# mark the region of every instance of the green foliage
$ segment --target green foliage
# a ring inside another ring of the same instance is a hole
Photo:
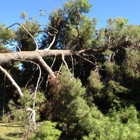
[[[34,106],[33,105],[34,92],[33,94],[29,94],[29,90],[25,89],[23,89],[23,90],[24,97],[22,98],[20,98],[17,100],[17,104],[15,104],[13,100],[10,100],[8,104],[8,106],[11,112],[10,113],[11,116],[14,116],[10,118],[12,119],[13,117],[14,121],[21,121],[24,125],[27,121],[27,118],[28,114],[26,112],[26,108]],[[45,99],[44,95],[40,92],[37,92],[36,97],[36,105],[34,109],[35,109],[36,113],[36,120],[39,120],[40,118],[40,116],[38,115],[40,115],[38,111],[39,111],[39,107],[40,103],[42,103]]]
[[[69,114],[70,112],[71,118],[73,115],[73,120],[75,117],[79,117],[77,118],[85,116],[89,113],[90,110],[85,100],[79,97],[78,97],[74,100],[67,106],[70,111]]]
[[[61,134],[61,131],[57,129],[56,128],[57,123],[55,122],[46,121],[42,123],[41,126],[39,126],[37,130],[32,134],[30,140],[58,140]]]
[[[117,33],[123,30],[123,28],[124,30],[128,22],[128,20],[120,17],[117,18],[113,19],[109,19],[108,22],[108,28],[112,30],[113,30],[113,33],[115,31]]]
[[[127,29],[126,34],[130,37],[130,41],[135,44],[135,43],[139,43],[140,39],[140,26],[138,25],[129,25]],[[137,46],[136,45],[136,47],[137,47]]]
[[[32,106],[32,102],[31,102],[34,97],[34,93],[30,94],[29,91],[30,90],[24,89],[23,89],[24,98],[20,98],[18,99],[18,103],[19,103],[23,106],[24,105],[28,106]],[[45,99],[44,95],[43,94],[43,93],[38,91],[36,94],[36,101],[35,101],[37,105],[38,105],[44,101]]]
[[[139,139],[140,125],[138,124],[137,113],[137,112],[134,106],[130,106],[130,107],[123,109],[120,110],[122,111],[112,110],[110,113],[110,117],[103,116],[94,106],[94,109],[90,111],[90,114],[88,115],[80,122],[83,128],[87,130],[89,132],[88,136],[83,136],[83,140],[93,139],[96,140],[103,140],[101,139],[110,140],[129,140],[127,139],[134,140],[132,139],[137,140]]]
[[[117,121],[121,122],[125,124],[126,123],[138,123],[138,117],[137,119],[138,113],[135,107],[133,106],[128,106],[130,107],[121,108],[117,111],[115,108],[111,109],[110,108],[109,114],[111,121]]]
[[[1,24],[0,27],[0,41],[1,43],[5,43],[6,41],[10,41],[12,38],[14,34],[13,30],[9,29],[6,28],[6,24]]]
[[[64,103],[63,104],[61,108],[65,110],[65,111],[70,113],[66,117],[65,112],[61,112],[60,114],[60,118],[66,121],[67,120],[68,120],[72,119],[72,116],[74,116],[73,120],[74,119],[76,119],[75,112],[75,110],[79,109],[79,113],[80,111],[81,113],[81,109],[79,108],[83,107],[77,106],[77,102],[81,103],[83,105],[85,102],[82,98],[85,93],[85,88],[83,88],[81,83],[79,79],[75,79],[72,74],[67,71],[65,67],[62,67],[61,72],[62,70],[62,73],[59,78],[60,82],[59,89],[58,89],[59,91],[58,100],[62,100],[60,101]],[[86,106],[82,106],[84,107],[82,108],[86,108]]]
[[[107,50],[102,53],[104,56],[108,56],[109,57],[113,52],[111,50]]]
[[[118,93],[127,93],[130,91],[128,89],[122,86],[121,86],[119,82],[116,82],[111,80],[108,82],[108,86],[107,90],[110,91],[114,92],[115,94],[115,92]]]
[[[119,66],[117,65],[113,62],[106,61],[104,64],[105,65],[105,69],[110,76],[111,74],[111,76],[117,73],[119,73]]]
[[[92,88],[95,93],[97,93],[101,91],[101,90],[104,86],[102,82],[101,83],[100,78],[101,78],[98,72],[93,71],[92,70],[88,79],[89,80],[89,84],[90,88]]]
[[[62,101],[64,97],[64,100],[68,100],[67,101],[69,104],[70,102],[78,97],[80,97],[84,95],[85,93],[85,88],[83,88],[81,83],[80,79],[75,79],[72,74],[67,71],[65,67],[62,67],[62,73],[59,78],[60,82],[59,88],[59,92],[60,92],[58,96],[59,96],[59,99],[60,97]]]
[[[130,49],[126,49],[126,60],[124,62],[122,66],[124,71],[128,78],[129,77],[130,77],[136,80],[140,79],[140,59],[139,55],[140,57],[140,52],[139,50],[135,50],[135,51]]]
[[[36,45],[33,39],[23,28],[19,26],[19,27],[15,33],[16,34],[14,38],[21,50],[25,51],[25,50],[27,51],[28,50],[32,51],[30,50],[35,50],[36,46]],[[26,20],[24,24],[21,26],[24,26],[29,33],[34,37],[36,38],[39,35],[38,32],[40,29],[40,28],[39,24],[37,20],[30,21]]]
[[[91,6],[88,1],[89,0],[69,0],[69,1],[64,3],[64,8],[68,11],[73,12],[71,11],[75,12],[77,7],[78,9],[79,7],[79,11],[80,13],[85,12],[83,13],[89,12],[89,11],[91,7]]]
[[[50,21],[50,25],[58,30],[57,39],[56,37],[56,42],[53,47],[58,48],[62,48],[62,49],[66,48],[68,49],[75,45],[77,39],[81,44],[76,48],[78,49],[91,47],[93,34],[94,32],[93,28],[94,28],[97,22],[94,19],[93,21],[82,13],[88,13],[90,9],[91,5],[88,2],[88,0],[70,0],[67,2],[65,2],[63,8],[58,8],[57,10],[53,10],[49,17]],[[46,47],[48,45],[45,45],[50,43],[50,39],[46,38],[49,36],[45,34],[42,43],[42,47]],[[50,30],[48,31],[52,32],[52,28],[48,28],[45,30]]]
[[[61,101],[64,102],[65,109],[65,113],[63,112],[59,115],[61,116],[62,115],[61,121],[64,123],[69,122],[69,126],[65,125],[69,131],[74,132],[75,128],[78,128],[80,131],[79,135],[81,136],[83,140],[89,139],[102,140],[102,139],[111,140],[109,139],[116,140],[122,139],[126,140],[130,138],[133,139],[138,139],[139,137],[140,125],[139,127],[137,116],[137,112],[134,106],[131,106],[127,108],[118,111],[114,109],[115,110],[110,110],[110,113],[106,116],[102,114],[94,104],[93,105],[89,107],[86,100],[84,100],[84,97],[79,94],[76,94],[75,98],[71,98],[70,102],[67,102],[68,100],[72,95],[71,96],[71,91],[75,91],[75,86],[77,86],[73,84],[75,80],[77,79],[73,79],[73,83],[72,83],[70,75],[67,71],[63,69],[62,71],[62,75],[60,77],[60,81],[64,81],[63,82],[62,86],[60,83],[60,88]],[[121,93],[128,92],[128,89],[120,85],[119,84],[118,82],[110,81],[107,88],[106,89],[106,94],[115,99],[116,93]],[[100,77],[97,72],[91,72],[91,74],[89,78],[90,86],[97,92],[105,88],[103,84],[100,81]],[[132,126],[136,127],[137,129],[132,130]],[[132,131],[132,135],[130,137],[130,135]],[[80,86],[79,88],[77,87],[80,91]],[[97,81],[97,85],[96,83],[95,81]],[[75,136],[78,135],[77,133]]]
[[[10,29],[8,29],[6,28],[6,24],[1,24],[0,27],[0,53],[12,52],[11,51],[11,50],[5,46],[10,42],[11,41],[12,41],[14,35],[14,31]]]

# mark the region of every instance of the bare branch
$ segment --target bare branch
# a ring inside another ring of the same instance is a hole
[[[23,94],[20,88],[15,81],[7,71],[1,66],[0,65],[0,70],[6,75],[15,87],[19,93],[20,96],[23,97]]]
[[[33,39],[36,45],[36,50],[38,50],[38,45],[35,39],[29,31],[21,24],[17,22],[17,24],[18,24],[30,35]]]
[[[53,62],[51,66],[51,70],[55,62],[56,58],[56,57],[55,55]]]
[[[89,60],[76,53],[76,55],[83,59],[84,60],[94,65],[95,67],[96,64]]]
[[[41,78],[41,70],[40,66],[36,63],[32,61],[33,64],[37,65],[37,66],[39,70],[39,76],[37,81],[36,86],[34,93],[34,97],[33,108],[34,109],[36,101],[36,98],[37,90],[39,86],[39,82]]]
[[[36,129],[36,122],[35,118],[36,114],[35,110],[31,108],[27,108],[26,111],[26,112],[30,112],[29,120],[30,126],[31,128]]]
[[[61,69],[63,65],[63,62],[62,62],[59,68],[58,72],[60,72]]]
[[[49,50],[52,46],[53,45],[56,38],[56,34],[54,34],[53,37],[53,39],[49,46],[45,49],[43,50]],[[51,35],[51,34],[50,33],[50,35]]]
[[[76,48],[80,43],[79,42],[77,43],[71,48],[69,49],[72,51],[76,50]]]
[[[50,25],[46,24],[48,25],[39,25],[42,26],[47,26],[55,30],[55,32],[53,33],[57,34],[58,32],[58,30]]]
[[[16,47],[20,52],[21,50],[19,46],[8,41],[7,42],[7,43],[13,46],[17,46]]]
[[[64,58],[64,54],[62,54],[62,60],[66,67],[68,71],[70,71],[66,62]]]
[[[73,57],[74,56],[70,55],[72,63],[72,72],[74,76],[74,68]]]
[[[55,78],[55,75],[51,68],[49,67],[43,59],[42,57],[38,57],[38,60],[40,63],[51,76]]]
[[[8,27],[9,28],[15,25],[16,24],[20,25],[32,38],[34,41],[36,45],[36,50],[38,50],[38,45],[35,39],[32,35],[23,25],[18,22],[16,23],[15,23]]]
[[[110,47],[106,46],[104,48],[98,49],[92,49],[92,48],[81,50],[78,52],[78,54],[87,53],[99,54],[103,52],[108,49],[110,50],[114,50],[119,48],[123,46],[128,44],[130,42],[128,41],[124,41],[114,46],[108,46]]]
[[[39,25],[42,26],[47,26],[53,29],[54,29],[54,34],[53,34],[49,32],[46,32],[51,36],[53,36],[53,39],[49,46],[44,50],[49,50],[52,46],[53,45],[56,38],[56,34],[58,33],[58,30],[55,28],[47,24],[48,25]]]

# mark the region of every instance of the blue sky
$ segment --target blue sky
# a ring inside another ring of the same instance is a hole
[[[61,7],[66,0],[0,0],[0,24],[2,23],[6,23],[7,26],[9,26],[14,23],[17,22],[23,23],[23,20],[21,20],[20,15],[23,10],[27,12],[28,16],[36,16],[37,18],[41,23],[42,24],[46,24],[47,20],[47,18],[52,9],[55,8]],[[108,18],[123,17],[127,19],[128,19],[130,24],[134,24],[139,25],[140,23],[140,0],[95,0],[89,0],[89,3],[93,5],[91,9],[91,11],[88,16],[92,18],[94,17],[98,18],[99,22],[98,23],[98,27],[104,27],[106,26],[106,22]],[[40,8],[47,11],[47,17],[40,17],[40,13],[39,10]]]

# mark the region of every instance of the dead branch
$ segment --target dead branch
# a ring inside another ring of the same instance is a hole
[[[70,55],[72,63],[72,72],[74,76],[74,68],[73,57],[74,56]]]
[[[16,46],[16,47],[20,52],[21,50],[19,46],[8,41],[7,42],[8,44],[12,46]]]
[[[49,67],[43,59],[42,57],[38,57],[38,60],[40,63],[51,76],[52,77],[56,78],[55,77],[55,75],[51,68]]]
[[[107,49],[112,50],[118,49],[123,46],[127,45],[129,42],[128,41],[124,41],[114,46],[107,46],[109,47],[106,46],[100,49],[92,49],[92,48],[81,50],[77,53],[79,54],[88,53],[99,54],[107,50]]]
[[[36,63],[32,61],[32,63],[36,65],[38,67],[39,71],[39,76],[37,81],[36,86],[34,93],[33,107],[33,109],[34,109],[36,101],[36,96],[39,85],[39,84],[41,77],[41,70],[40,66]]]
[[[56,56],[55,56],[52,64],[51,65],[51,70],[56,60]]]
[[[58,30],[50,25],[48,24],[46,25],[38,25],[41,26],[47,26],[53,29],[54,29],[54,33],[57,34],[58,32]]]
[[[34,41],[36,46],[36,50],[38,50],[38,45],[35,39],[32,35],[23,25],[18,22],[16,23],[15,23],[8,27],[9,28],[15,25],[16,24],[20,25],[32,38]]]
[[[89,60],[76,53],[77,56],[90,63],[95,66],[96,64]]]
[[[20,96],[23,97],[23,94],[20,88],[15,81],[7,71],[1,66],[0,65],[0,70],[7,76],[12,83],[12,85],[14,85],[17,90],[18,91]]]
[[[30,126],[31,129],[32,127],[35,131],[36,127],[36,122],[35,118],[36,114],[35,110],[31,108],[28,108],[27,107],[26,112],[30,112],[29,120]]]
[[[53,36],[53,39],[49,46],[45,49],[43,50],[49,50],[52,46],[53,45],[56,38],[56,34],[58,33],[58,30],[55,28],[47,24],[48,25],[39,25],[42,26],[47,26],[53,29],[54,29],[54,34],[49,33],[51,32],[46,32],[51,36]]]
[[[60,55],[62,56],[62,60],[65,65],[67,70],[70,71],[66,62],[64,58],[64,54]]]
[[[53,39],[49,46],[45,49],[43,50],[49,50],[52,46],[53,45],[56,38],[56,34],[54,34],[53,37]],[[52,35],[51,34],[51,36],[52,36]]]

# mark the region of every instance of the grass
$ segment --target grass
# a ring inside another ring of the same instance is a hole
[[[19,124],[0,124],[0,140],[23,140],[23,132],[24,134],[23,126],[22,126]]]

